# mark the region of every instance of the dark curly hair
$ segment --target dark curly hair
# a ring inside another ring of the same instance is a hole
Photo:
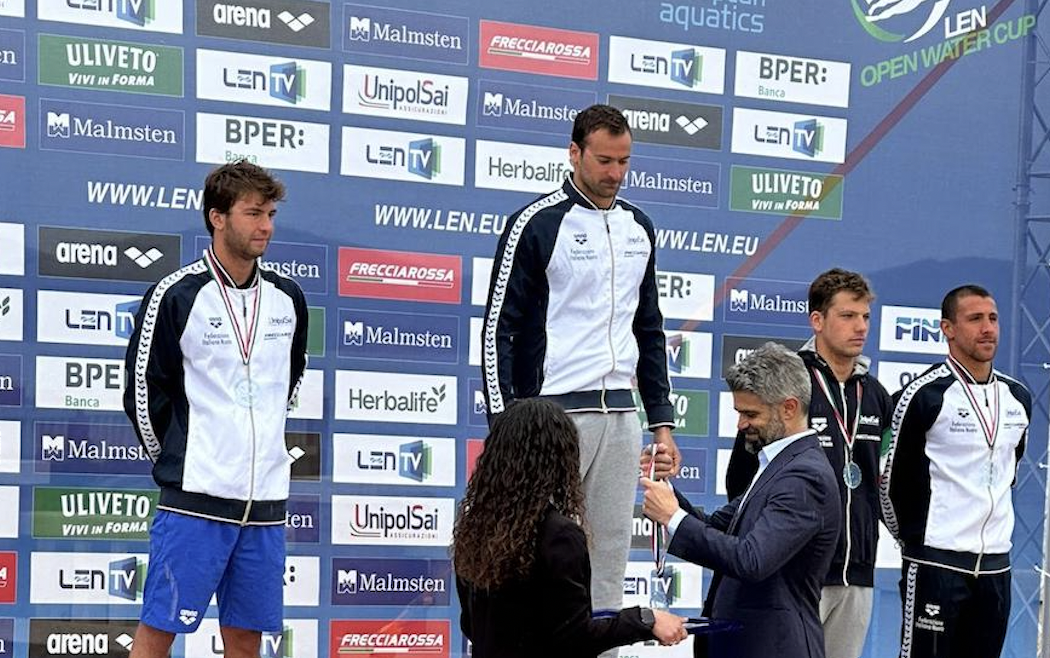
[[[228,213],[230,209],[242,196],[257,193],[266,201],[283,201],[286,191],[284,185],[266,170],[244,159],[226,164],[211,171],[206,178],[203,195],[203,216],[206,227],[210,235],[214,235],[214,227],[210,219],[210,209],[215,209],[220,213]]]
[[[509,582],[526,578],[534,563],[539,528],[549,505],[565,516],[582,522],[583,504],[578,435],[574,424],[561,408],[549,400],[533,398],[514,402],[495,418],[460,505],[455,525],[452,552],[456,574],[479,588],[493,589]]]

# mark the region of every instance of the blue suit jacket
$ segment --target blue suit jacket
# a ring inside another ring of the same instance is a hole
[[[823,633],[819,618],[819,603],[822,583],[832,558],[840,530],[840,498],[836,477],[815,435],[809,434],[792,443],[772,460],[741,503],[739,497],[709,516],[696,511],[679,493],[678,498],[688,515],[680,524],[669,546],[669,553],[715,571],[703,612],[713,617],[734,619],[743,623],[743,630],[697,638],[695,655],[716,658],[824,658]]]

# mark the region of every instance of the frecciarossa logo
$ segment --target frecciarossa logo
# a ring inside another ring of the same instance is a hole
[[[339,295],[346,296],[458,304],[461,300],[462,261],[459,256],[341,247],[339,251]]]
[[[482,20],[480,24],[480,63],[481,67],[593,80],[597,79],[598,47],[598,34],[582,32]]]

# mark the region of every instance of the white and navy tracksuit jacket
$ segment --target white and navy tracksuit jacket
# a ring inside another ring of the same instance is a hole
[[[654,232],[651,221],[640,209],[619,197],[609,210],[600,210],[567,179],[560,189],[537,200],[511,217],[498,245],[491,278],[483,332],[484,392],[490,416],[501,413],[513,399],[540,396],[552,397],[568,411],[633,411],[636,407],[630,390],[635,376],[650,427],[673,425],[663,327],[656,286]]]
[[[891,533],[901,542],[904,557],[920,564],[927,564],[974,575],[1008,570],[1014,517],[1011,495],[1017,465],[1024,451],[1031,410],[1031,394],[1021,383],[996,371],[987,383],[977,383],[961,364],[950,357],[945,363],[934,365],[896,395],[892,426],[892,440],[883,474],[880,493],[884,521]],[[993,445],[990,449],[975,403],[989,419],[998,403],[998,424]]]
[[[257,266],[247,288],[237,288],[209,249],[203,258],[165,277],[147,292],[140,307],[126,357],[125,409],[153,463],[153,475],[161,490],[159,509],[243,524],[284,524],[291,465],[284,438],[286,413],[296,393],[306,366],[307,305],[298,283],[265,267]],[[244,344],[252,347],[246,358],[242,350]]]

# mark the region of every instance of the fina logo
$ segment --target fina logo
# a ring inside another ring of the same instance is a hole
[[[503,93],[486,92],[484,92],[483,111],[483,116],[494,116],[498,117],[502,116],[503,111],[504,97]]]
[[[928,5],[930,11],[923,20],[919,11],[921,5],[926,4],[925,0],[862,0],[868,5],[866,9],[861,7],[858,0],[850,0],[855,15],[863,28],[875,39],[886,42],[911,42],[930,32],[940,21],[948,7],[950,0],[936,0]],[[891,31],[882,26],[888,24],[898,26],[902,24],[919,25],[910,35]]]
[[[897,318],[894,331],[895,340],[908,340],[918,343],[946,343],[947,339],[941,330],[940,321],[934,318],[911,317],[903,316]]]
[[[371,18],[359,18],[355,16],[351,16],[349,20],[349,39],[353,41],[370,41],[371,29]]]
[[[404,148],[392,146],[380,146],[374,149],[371,144],[366,146],[366,159],[369,163],[384,166],[407,167],[409,173],[429,180],[441,173],[441,146],[431,138],[409,141],[407,152]]]
[[[339,569],[337,575],[337,593],[341,594],[356,595],[358,590],[358,581],[357,570],[345,570]]]

